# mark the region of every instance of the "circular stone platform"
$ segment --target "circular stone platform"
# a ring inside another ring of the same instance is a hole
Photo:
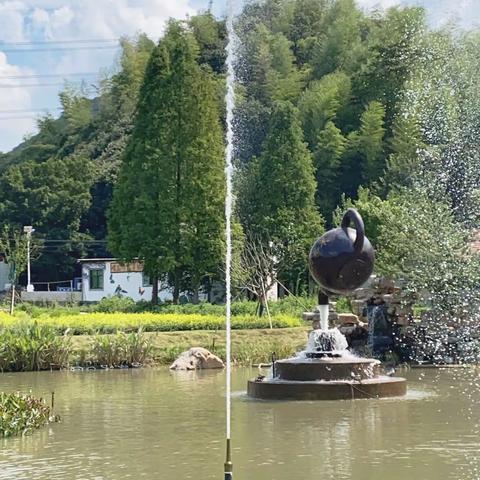
[[[394,377],[378,377],[378,378],[367,380],[361,382],[353,381],[295,381],[273,380],[256,381],[252,380],[248,382],[248,395],[254,398],[262,399],[283,400],[319,400],[364,399],[404,396],[407,391],[406,379]]]
[[[380,362],[375,359],[365,359],[348,356],[334,358],[318,358],[314,359],[296,358],[275,361],[275,379],[261,378],[249,381],[247,393],[250,397],[263,399],[310,400],[329,400],[371,398],[392,397],[405,395],[407,391],[407,384],[405,379],[396,377],[379,376]]]
[[[280,360],[275,363],[276,376],[283,380],[313,381],[320,380],[325,380],[329,381],[338,380],[362,380],[371,379],[379,375],[380,362],[375,359],[362,359],[358,358],[338,357],[340,358],[306,359],[294,359]]]

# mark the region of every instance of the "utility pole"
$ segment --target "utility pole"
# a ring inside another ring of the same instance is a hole
[[[23,230],[24,232],[27,236],[27,288],[27,292],[32,292],[34,291],[34,287],[31,283],[31,272],[30,249],[31,237],[32,233],[36,230],[31,226],[24,226]]]

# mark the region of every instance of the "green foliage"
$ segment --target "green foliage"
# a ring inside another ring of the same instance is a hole
[[[357,66],[364,59],[366,47],[362,42],[362,33],[363,27],[362,20],[363,14],[356,8],[354,0],[337,0],[326,14],[325,21],[326,31],[324,35],[318,35],[315,40],[315,47],[311,49],[310,62],[314,71],[315,76],[319,77],[339,70],[343,70],[349,72],[355,71]]]
[[[336,299],[336,305],[335,309],[337,313],[352,313],[352,307],[350,301],[350,299],[346,297],[340,297]]]
[[[383,274],[398,278],[406,279],[410,288],[415,292],[428,291],[430,299],[436,307],[441,307],[446,311],[462,308],[465,294],[469,297],[469,302],[473,302],[479,277],[478,260],[468,252],[468,232],[456,220],[448,203],[441,199],[431,197],[423,191],[407,189],[393,194],[389,197],[387,207],[384,211],[379,239],[378,268]]]
[[[223,250],[224,202],[223,137],[217,100],[217,85],[211,71],[200,67],[197,62],[199,50],[193,35],[179,23],[171,22],[166,34],[152,54],[141,91],[135,128],[127,148],[111,206],[109,218],[109,244],[114,254],[126,261],[130,261],[137,257],[142,260],[151,278],[167,277],[173,286],[175,302],[182,287],[197,291],[204,277],[215,275]]]
[[[107,297],[102,299],[99,303],[95,305],[94,310],[97,312],[105,313],[128,312],[133,311],[136,305],[133,299],[126,297],[111,296],[113,297]]]
[[[348,75],[342,72],[337,72],[324,76],[319,80],[313,81],[304,92],[299,103],[300,115],[305,133],[305,137],[313,151],[322,146],[321,139],[319,139],[319,135],[326,127],[327,122],[332,122],[341,115],[348,105],[351,100],[351,81]]]
[[[359,152],[364,158],[364,180],[372,182],[379,178],[383,172],[384,166],[382,153],[383,145],[383,140],[385,132],[384,125],[385,109],[380,102],[374,101],[369,103],[361,117],[361,125],[360,130],[355,142]]]
[[[165,331],[208,330],[221,330],[225,328],[225,320],[224,315],[201,314],[169,313],[162,314],[158,313],[89,313],[77,315],[67,315],[51,317],[42,315],[33,322],[24,320],[20,321],[14,317],[5,316],[0,319],[0,326],[5,327],[2,331],[4,352],[1,356],[3,369],[24,370],[33,370],[50,368],[50,364],[65,366],[65,355],[69,347],[69,335],[99,334],[115,333],[120,331],[127,332],[136,332],[140,327],[144,332]],[[269,319],[252,315],[240,315],[232,318],[232,329],[244,329],[269,328]],[[273,328],[286,328],[300,326],[301,322],[300,318],[286,315],[279,315],[272,318]]]
[[[58,369],[63,368],[68,365],[68,360],[71,344],[68,328],[64,330],[63,335],[58,336],[58,329],[53,326],[44,324],[40,318],[38,322],[24,321],[17,322],[9,321],[7,325],[0,328],[0,371],[24,371]]]
[[[111,335],[96,335],[93,339],[89,355],[92,363],[99,366],[111,368],[125,367],[137,367],[152,360],[152,344],[150,339],[146,337],[141,328],[138,331],[127,334],[123,332]]]
[[[347,140],[342,134],[332,121],[327,121],[325,127],[318,135],[318,144],[314,156],[316,171],[317,184],[316,201],[321,211],[328,215],[333,211],[337,204],[341,189],[339,182],[339,177],[341,173],[341,169],[342,159],[347,147]]]
[[[89,208],[91,199],[90,190],[93,180],[92,166],[90,161],[82,157],[69,156],[61,159],[52,157],[41,163],[29,161],[11,167],[0,177],[0,219],[3,223],[20,227],[24,225],[33,225],[36,230],[34,238],[41,238],[45,236],[52,238],[79,240],[82,236],[80,232],[82,218]],[[65,256],[60,260],[53,260],[48,251],[36,266],[50,273],[49,280],[57,279],[57,273],[59,269],[73,274],[73,265],[82,251],[81,244],[77,244],[76,248],[64,243]]]
[[[260,158],[252,164],[246,178],[243,189],[238,200],[240,218],[247,232],[254,232],[255,236],[264,244],[270,246],[271,254],[277,259],[279,271],[284,274],[301,274],[305,269],[305,258],[311,243],[323,230],[323,222],[314,204],[315,183],[312,158],[303,139],[297,110],[290,102],[277,102],[271,116],[268,132]]]
[[[28,239],[26,234],[24,234],[8,225],[4,225],[2,230],[0,232],[0,250],[9,266],[9,279],[12,284],[16,284],[19,276],[27,267],[28,251]],[[39,246],[37,242],[32,242],[30,254],[32,259],[37,258],[39,251]]]
[[[365,190],[360,190],[358,201],[345,201],[344,206],[355,206],[364,218],[367,235],[377,250],[376,271],[382,275],[403,280],[406,289],[416,295],[428,295],[428,301],[436,307],[460,316],[476,305],[477,291],[476,284],[480,281],[478,257],[470,253],[468,245],[469,233],[461,223],[457,221],[449,204],[445,199],[433,197],[427,191],[417,188],[399,188],[391,192],[385,201]],[[340,220],[342,209],[336,211],[336,221]]]
[[[355,205],[364,217],[368,234],[380,251],[385,241],[394,272],[407,272],[393,252],[401,237],[395,214],[407,221],[406,210],[416,211],[414,198],[407,197],[403,187],[419,193],[419,203],[434,215],[445,215],[450,229],[479,227],[480,169],[476,136],[480,107],[478,100],[478,33],[458,32],[451,28],[429,30],[422,7],[396,7],[369,15],[350,0],[269,0],[246,3],[236,25],[240,37],[236,111],[237,211],[246,238],[257,233],[266,245],[273,244],[283,278],[295,292],[307,284],[305,272],[307,245],[323,230],[315,205],[329,226],[335,205]],[[73,259],[86,254],[107,255],[98,245],[89,249],[86,239],[106,239],[107,211],[110,207],[110,242],[113,252],[125,260],[140,256],[152,277],[159,276],[179,289],[196,290],[205,279],[218,276],[223,250],[223,142],[222,119],[226,25],[208,13],[192,17],[187,23],[172,23],[157,46],[142,33],[136,39],[121,39],[122,50],[116,70],[102,78],[99,95],[92,100],[89,90],[67,87],[61,95],[63,111],[59,120],[46,115],[39,120],[39,133],[0,158],[0,221],[15,227],[33,223],[39,236],[68,240],[64,245],[44,254],[34,267],[34,279],[63,279],[73,273]],[[98,308],[128,310],[144,306],[116,305],[112,301]],[[388,239],[384,218],[397,237]],[[440,201],[439,211],[427,202]],[[403,264],[413,265],[412,253]]]
[[[191,18],[190,23],[193,33],[200,49],[199,58],[199,63],[209,65],[214,72],[221,73],[225,72],[226,50],[226,45],[227,39],[225,23],[216,19],[212,14],[207,13],[195,16]]]
[[[49,423],[51,411],[44,401],[25,394],[15,393],[10,394],[2,392],[0,395],[0,437],[8,437],[16,435],[27,435]]]

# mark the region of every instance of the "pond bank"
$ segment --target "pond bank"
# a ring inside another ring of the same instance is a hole
[[[279,357],[289,356],[300,350],[305,346],[309,329],[305,327],[274,329],[257,329],[232,331],[232,357],[234,362],[239,365],[250,365],[254,363],[261,363],[270,362],[273,351]],[[150,345],[147,364],[160,365],[169,365],[176,359],[179,354],[193,347],[203,347],[225,360],[225,331],[197,330],[192,331],[143,333],[143,338]],[[83,366],[89,362],[89,350],[97,337],[86,335],[72,337],[72,345],[70,361],[73,365]],[[114,336],[104,335],[103,338],[107,340]]]

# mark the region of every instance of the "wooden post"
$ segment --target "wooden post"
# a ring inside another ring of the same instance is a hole
[[[10,311],[10,315],[13,315],[14,311],[15,299],[15,285],[16,284],[12,283],[11,292],[11,298]]]
[[[272,320],[268,304],[267,291],[266,293],[265,285],[262,278],[261,282],[262,286],[263,296],[267,313],[268,319],[269,319],[270,329],[273,329]]]

